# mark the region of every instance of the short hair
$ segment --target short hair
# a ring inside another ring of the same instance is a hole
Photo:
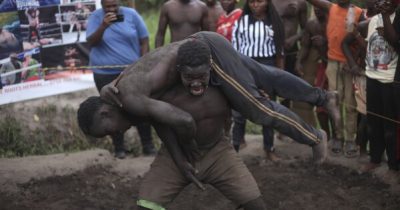
[[[93,123],[93,119],[95,114],[104,103],[104,101],[98,96],[92,96],[87,99],[81,103],[78,109],[77,114],[78,124],[81,129],[86,135],[90,135],[90,129]]]
[[[211,51],[208,45],[205,43],[199,40],[195,39],[193,39],[181,45],[178,50],[177,61],[177,66],[188,66],[193,67],[198,66],[204,64],[209,64],[210,62],[211,55]]]

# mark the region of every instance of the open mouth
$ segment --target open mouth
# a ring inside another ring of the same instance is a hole
[[[190,93],[193,95],[198,96],[203,94],[205,89],[203,86],[194,86],[190,87]]]

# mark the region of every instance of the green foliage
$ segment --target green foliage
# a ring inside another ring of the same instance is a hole
[[[245,129],[246,134],[262,134],[262,126],[254,123],[248,120],[247,119],[246,127],[246,131]]]
[[[153,10],[148,10],[142,14],[141,15],[143,18],[145,22],[148,29],[149,35],[150,49],[154,49],[155,47],[155,37],[157,32],[159,17],[159,11],[156,9],[151,9]],[[170,43],[170,32],[168,28],[165,35],[164,44]]]
[[[17,120],[9,115],[5,115],[7,116],[1,120],[0,125],[0,157],[20,156],[24,155],[24,152],[29,149],[26,143],[27,143],[23,135],[22,134],[22,128],[20,124],[19,124]]]
[[[165,1],[168,1],[166,0],[134,0],[135,2],[135,7],[138,11],[143,12],[141,13],[148,12],[150,10],[158,10]]]
[[[351,0],[351,3],[360,7],[364,8],[365,4],[365,0]]]
[[[32,116],[33,120],[26,122],[16,118],[11,113],[13,112],[4,107],[4,113],[8,113],[0,119],[0,157],[9,157],[33,155],[44,155],[63,152],[72,152],[97,147],[111,149],[112,145],[110,140],[106,138],[99,140],[85,136],[81,131],[76,120],[76,110],[71,107],[58,108],[56,105],[50,104],[36,108],[34,116]]]
[[[1,13],[0,18],[0,25],[3,26],[7,24],[9,24],[13,22],[13,21],[17,21],[18,19],[18,17],[17,12],[9,12],[7,13]]]

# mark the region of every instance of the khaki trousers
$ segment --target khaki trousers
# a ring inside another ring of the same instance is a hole
[[[355,138],[357,130],[357,113],[356,106],[355,93],[353,87],[353,75],[343,70],[344,63],[337,61],[331,60],[329,59],[326,71],[326,75],[328,79],[329,86],[329,90],[337,90],[339,97],[339,102],[340,110],[345,111],[342,114],[341,124],[339,127],[338,131],[335,131],[337,139],[344,139],[347,141],[355,141]]]

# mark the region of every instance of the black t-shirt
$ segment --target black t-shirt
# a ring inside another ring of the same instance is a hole
[[[399,7],[396,12],[396,14],[395,18],[393,22],[393,25],[398,36],[400,37],[400,7]],[[395,76],[394,80],[398,82],[400,82],[400,59],[398,59],[398,63],[397,64]],[[400,54],[400,39],[399,39],[394,47],[399,56]],[[397,85],[398,88],[400,88],[400,85]],[[400,84],[400,83],[396,83],[396,84]]]

